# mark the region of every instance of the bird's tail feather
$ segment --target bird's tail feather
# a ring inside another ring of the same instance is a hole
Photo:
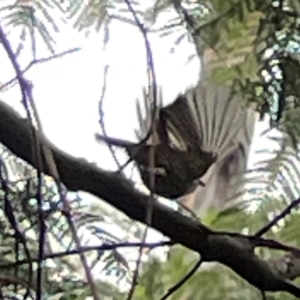
[[[187,102],[197,128],[197,131],[202,142],[201,145],[202,149],[209,152],[216,152],[220,158],[228,155],[235,143],[235,140],[239,132],[244,113],[241,107],[241,98],[233,95],[230,88],[225,86],[219,86],[213,83],[205,84],[206,85],[201,84],[195,89],[186,93]]]
[[[249,118],[249,110],[242,108],[242,99],[239,95],[234,95],[229,87],[225,86],[220,86],[214,83],[200,84],[183,95],[178,96],[176,100],[171,104],[160,109],[160,125],[165,128],[171,144],[175,145],[183,150],[198,147],[203,151],[217,153],[219,161],[231,154],[239,145],[240,136],[246,134],[243,130],[245,123]],[[146,135],[151,123],[151,108],[148,101],[145,100],[144,107],[146,111],[145,117],[142,116],[142,111],[141,104],[137,101],[137,113],[140,128],[136,131],[136,135],[140,139]],[[252,130],[250,136],[246,139],[252,139]],[[253,122],[250,115],[250,122]],[[161,133],[160,138],[163,138]],[[246,125],[251,127],[252,125]]]
[[[199,132],[203,134],[203,144],[204,150],[208,150],[214,147],[220,151],[217,162],[201,180],[205,183],[205,187],[199,186],[196,192],[188,197],[183,198],[182,201],[188,203],[189,207],[199,215],[204,214],[209,208],[222,209],[229,200],[236,200],[243,194],[244,184],[244,174],[246,173],[249,154],[254,128],[255,120],[255,115],[253,109],[243,109],[241,106],[242,100],[239,96],[230,97],[230,90],[226,87],[217,87],[211,84],[206,87],[206,91],[202,90],[207,96],[199,99],[206,99],[202,105],[206,107],[200,112],[196,102],[192,102],[196,109],[192,110],[197,113],[196,119],[199,127]],[[209,119],[207,116],[215,116]],[[212,107],[216,108],[215,113]],[[221,129],[216,131],[216,127]],[[207,111],[207,113],[202,112]]]
[[[199,187],[194,195],[190,208],[198,212],[203,212],[203,205],[207,207],[204,211],[213,206],[218,209],[222,209],[227,200],[231,197],[233,193],[243,186],[237,182],[240,182],[241,174],[245,174],[254,125],[254,112],[250,109],[246,109],[242,108],[242,98],[237,95],[233,95],[230,88],[225,86],[219,86],[213,83],[200,83],[197,87],[192,89],[179,97],[171,104],[161,109],[161,115],[166,121],[168,135],[172,143],[176,145],[180,148],[186,148],[191,144],[198,144],[203,151],[214,152],[218,155],[217,162],[203,179],[205,187]],[[141,125],[138,134],[144,136],[143,128],[147,128],[141,124],[148,118],[139,118]],[[146,116],[149,116],[151,111],[148,103],[146,106]],[[233,185],[237,187],[233,189]]]
[[[180,96],[171,104],[161,109],[160,110],[160,122],[164,122],[171,143],[181,148],[187,149],[190,146],[198,146],[204,151],[216,153],[221,158],[229,155],[233,148],[236,147],[236,140],[243,122],[246,116],[246,110],[241,108],[241,99],[238,95],[233,95],[230,88],[225,86],[219,86],[213,83],[205,84],[201,84]],[[137,110],[140,127],[136,134],[139,138],[146,135],[146,131],[150,125],[151,110],[148,102],[144,102],[144,106],[146,109],[146,116],[142,118],[141,107],[137,102]]]

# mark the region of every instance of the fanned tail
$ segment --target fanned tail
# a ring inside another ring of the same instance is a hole
[[[182,150],[201,149],[202,151],[213,152],[217,154],[217,161],[200,180],[204,182],[205,186],[199,186],[197,190],[192,194],[181,199],[188,207],[199,215],[203,214],[210,208],[222,209],[228,200],[238,193],[243,187],[243,175],[246,172],[250,146],[253,134],[255,119],[255,112],[251,109],[244,109],[242,106],[242,98],[237,95],[233,95],[230,88],[226,86],[222,86],[212,83],[200,83],[198,86],[177,97],[173,103],[161,109],[158,127],[163,127],[167,136],[171,143]],[[145,128],[149,128],[151,112],[150,106],[145,101],[146,113],[146,117],[142,119],[141,108],[137,104],[140,125],[138,136],[145,136]],[[201,158],[201,154],[195,157],[195,166],[198,165],[196,160]],[[158,129],[158,135],[162,139],[163,134]]]
[[[195,193],[181,199],[185,204],[199,215],[203,214],[212,207],[219,210],[223,208],[227,202],[243,192],[244,180],[244,175],[247,169],[247,165],[254,127],[255,121],[255,112],[250,108],[246,109],[242,108],[242,98],[236,95],[232,96],[229,88],[225,86],[218,86],[212,83],[200,86],[189,92],[187,98],[198,127],[198,131],[201,136],[203,150],[217,152],[218,158],[216,162],[212,167],[201,179],[204,183],[205,187],[198,187]]]
[[[188,91],[186,96],[189,108],[193,116],[193,119],[196,124],[198,134],[201,141],[201,146],[202,150],[216,153],[220,159],[228,155],[236,144],[236,138],[240,129],[241,124],[243,117],[243,111],[241,108],[241,99],[237,96],[233,96],[229,87],[223,86],[219,86],[213,83],[201,84],[196,88],[191,91]]]
[[[245,115],[245,110],[241,109],[241,98],[236,95],[233,96],[229,87],[223,86],[219,86],[213,83],[204,84],[200,84],[195,88],[178,97],[172,104],[160,109],[160,119],[158,125],[158,133],[162,139],[162,134],[166,134],[171,143],[185,150],[197,147],[204,151],[216,153],[220,159],[230,154],[231,150],[236,147],[236,139]],[[137,108],[140,126],[143,131],[145,131],[145,127],[150,126],[150,122],[149,118],[150,112],[149,104],[145,103],[146,111],[146,118],[141,118],[141,108],[138,104]],[[166,132],[160,130],[160,125]],[[143,132],[144,136],[147,133]]]

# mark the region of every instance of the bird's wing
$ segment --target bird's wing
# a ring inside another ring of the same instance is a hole
[[[141,141],[142,140],[146,137],[150,128],[151,124],[151,115],[152,117],[151,111],[150,102],[149,102],[147,94],[145,90],[143,92],[143,105],[137,98],[136,102],[136,107],[137,115],[139,126],[139,128],[135,130],[136,137]],[[143,110],[145,110],[145,112],[143,115]]]
[[[195,123],[185,95],[180,95],[173,103],[161,109],[160,114],[160,122],[162,122],[165,129],[170,140],[171,144],[174,144],[185,150],[194,148],[200,145],[199,135],[197,131],[196,123]]]
[[[190,144],[197,144],[200,140],[202,150],[218,153],[218,157],[217,161],[201,179],[205,184],[204,188],[200,186],[194,194],[188,196],[189,199],[193,199],[188,207],[198,213],[205,212],[210,206],[221,210],[230,197],[243,187],[241,180],[247,168],[247,163],[253,132],[255,121],[255,112],[251,109],[244,109],[242,106],[242,98],[237,95],[233,95],[230,88],[212,83],[201,83],[196,87],[188,91],[183,95],[179,96],[172,104],[161,109],[160,113],[166,125],[167,134],[173,144],[175,144],[181,149]],[[186,196],[181,200],[186,201]]]
[[[178,148],[182,150],[186,149],[185,145],[181,136],[180,131],[181,126],[177,126],[178,124],[175,125],[166,118],[165,108],[161,108],[161,105],[158,105],[158,119],[156,123],[157,142],[174,145]],[[149,132],[152,120],[153,120],[153,109],[152,104],[149,100],[146,92],[144,92],[143,103],[136,101],[136,106],[139,128],[134,132],[139,140],[143,140]],[[180,101],[175,101],[174,111],[177,106],[183,103]],[[186,109],[187,113],[190,112]],[[173,115],[176,116],[176,113]],[[179,130],[176,129],[179,128]]]
[[[198,146],[202,150],[216,153],[221,158],[227,156],[237,145],[236,139],[246,112],[241,106],[243,100],[238,95],[234,95],[229,87],[225,86],[220,86],[213,83],[202,83],[183,94],[179,95],[173,103],[160,109],[160,118],[159,124],[164,128],[171,143],[176,145],[180,148],[187,149],[188,146],[191,150]]]

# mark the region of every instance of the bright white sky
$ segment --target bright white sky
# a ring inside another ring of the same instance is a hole
[[[135,100],[142,95],[142,87],[147,86],[146,65],[146,53],[144,49],[144,41],[139,30],[129,25],[125,25],[116,21],[111,26],[111,39],[105,53],[102,46],[103,33],[93,34],[87,39],[67,26],[61,27],[61,32],[55,36],[57,42],[56,49],[57,53],[76,47],[82,47],[81,51],[35,66],[25,75],[34,85],[34,97],[46,136],[61,149],[70,154],[77,157],[82,157],[98,164],[105,169],[116,169],[115,164],[106,146],[101,146],[95,142],[94,135],[100,128],[98,121],[98,105],[101,93],[103,81],[103,68],[106,64],[110,65],[107,82],[106,95],[104,102],[105,122],[108,135],[125,139],[135,140],[134,130],[137,126],[135,107]],[[175,55],[169,53],[173,40],[161,39],[157,37],[151,37],[151,42],[157,78],[159,82],[164,88],[164,102],[172,100],[180,90],[184,90],[188,84],[194,83],[197,78],[199,70],[199,63],[191,64],[183,69],[188,54],[193,50],[193,46],[188,44],[181,47]],[[3,94],[1,98],[24,115],[19,89],[15,87]],[[3,49],[1,49],[2,65],[2,71],[0,75],[0,82],[5,83],[15,76]],[[41,58],[51,56],[38,39],[37,58]],[[30,53],[24,53],[19,57],[19,62],[23,68],[30,62]],[[9,39],[16,49],[18,42],[18,33],[13,32]],[[109,225],[110,230],[117,235],[119,230],[118,226]],[[149,235],[149,240],[157,240],[158,235],[153,232]],[[136,259],[135,251],[130,250],[132,259]]]
[[[135,104],[136,99],[142,95],[142,87],[147,85],[146,68],[146,55],[143,38],[140,31],[129,25],[125,25],[116,21],[111,24],[111,38],[106,52],[104,52],[102,43],[103,37],[102,33],[90,35],[88,40],[68,26],[61,27],[60,33],[55,35],[57,53],[76,47],[82,47],[81,51],[35,66],[25,76],[34,83],[34,96],[46,136],[60,148],[68,153],[77,157],[83,157],[98,164],[105,169],[116,169],[111,155],[106,146],[101,146],[95,142],[94,135],[100,128],[98,121],[98,107],[103,81],[103,68],[106,64],[110,65],[106,95],[104,102],[105,122],[108,135],[125,139],[135,140],[133,129],[137,127]],[[187,42],[176,48],[175,54],[170,54],[170,49],[174,41],[174,36],[162,39],[152,36],[151,43],[158,82],[164,87],[164,104],[171,102],[178,92],[185,89],[187,85],[195,83],[199,70],[199,63],[195,62],[184,67],[187,58],[194,50],[193,46]],[[15,76],[9,61],[5,56],[5,52],[1,49],[1,67],[0,82],[4,83]],[[6,101],[19,111],[22,112],[18,87],[15,87],[2,95],[2,100]],[[42,42],[38,42],[37,58],[50,56]],[[261,145],[262,141],[258,136],[259,132],[266,128],[266,122],[257,127],[255,143]],[[31,61],[27,53],[20,57],[19,63],[24,67]],[[18,42],[18,34],[10,37],[15,49]]]
[[[115,164],[106,146],[101,146],[95,142],[94,133],[100,130],[98,110],[98,106],[103,82],[103,68],[106,64],[110,65],[104,102],[105,122],[108,135],[125,139],[135,140],[134,130],[138,125],[136,118],[135,103],[136,99],[142,95],[142,87],[147,86],[146,67],[146,55],[143,38],[139,30],[130,25],[114,21],[111,26],[111,36],[107,51],[103,51],[103,33],[92,34],[87,39],[70,26],[60,26],[60,33],[55,35],[56,42],[55,49],[59,53],[75,47],[82,47],[81,51],[34,66],[31,70],[26,73],[26,77],[34,83],[34,96],[43,125],[45,133],[50,140],[63,150],[75,156],[84,158],[96,162],[104,169],[115,169]],[[188,55],[194,52],[194,47],[186,41],[171,54],[169,49],[173,46],[174,34],[169,37],[160,38],[156,36],[151,36],[151,42],[156,74],[159,84],[163,87],[164,103],[166,104],[173,100],[179,91],[196,82],[199,70],[199,64],[195,59],[192,64],[185,65]],[[12,105],[19,111],[23,111],[20,101],[19,88],[15,87],[2,95],[2,99]],[[15,76],[9,61],[6,57],[2,62],[2,71],[0,75],[0,83],[6,82]],[[42,42],[38,38],[37,47],[37,58],[50,57],[49,53]],[[19,41],[19,30],[16,29],[9,38],[15,49]],[[29,51],[20,56],[19,62],[23,68],[30,62]],[[5,55],[5,51],[1,49],[0,55]]]

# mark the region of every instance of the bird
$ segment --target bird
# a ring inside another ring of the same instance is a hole
[[[191,193],[198,185],[197,179],[203,175],[214,161],[216,160],[215,154],[203,152],[202,154],[205,159],[201,161],[199,159],[200,164],[196,166],[193,162],[193,154],[179,149],[175,149],[165,143],[160,143],[155,145],[154,156],[154,169],[152,172],[151,170],[149,161],[151,150],[153,146],[145,143],[132,143],[118,139],[96,135],[96,139],[99,141],[104,141],[113,146],[124,148],[131,159],[136,162],[143,182],[149,190],[162,197],[170,199],[177,199],[182,196]],[[151,186],[151,176],[154,176],[154,187]]]
[[[97,140],[106,142],[113,146],[124,148],[131,159],[136,162],[142,181],[149,190],[162,197],[174,200],[186,201],[187,196],[200,189],[205,194],[204,205],[211,198],[216,197],[216,193],[219,193],[217,183],[213,181],[214,189],[210,196],[206,183],[202,179],[208,176],[208,182],[212,176],[210,170],[217,165],[220,187],[227,180],[228,184],[232,181],[229,172],[237,173],[245,170],[246,166],[247,153],[241,152],[244,156],[237,171],[236,165],[240,163],[236,161],[233,153],[242,148],[239,139],[239,134],[247,117],[247,110],[242,107],[241,97],[233,94],[231,88],[213,83],[199,84],[186,92],[178,95],[171,104],[164,106],[160,105],[157,109],[158,111],[154,126],[155,144],[153,144],[153,135],[149,136],[151,123],[153,119],[152,108],[145,94],[144,99],[145,116],[142,115],[142,107],[141,102],[137,101],[137,112],[139,127],[135,132],[139,142],[134,143],[105,136],[97,135]],[[154,175],[152,175],[149,167],[150,151],[155,145],[154,158]],[[235,170],[221,167],[223,163],[232,159],[230,166]],[[222,195],[218,194],[216,201],[225,202],[226,192]],[[154,176],[155,182],[154,187],[151,186],[151,176]],[[194,202],[194,206],[199,204]],[[228,189],[227,185],[224,189]]]
[[[172,103],[159,109],[159,119],[157,127],[157,141],[168,145],[173,149],[183,151],[190,159],[180,159],[181,163],[171,162],[173,174],[182,174],[181,180],[182,190],[188,186],[187,182],[193,178],[193,189],[189,189],[176,199],[198,215],[204,213],[210,208],[222,209],[227,202],[243,188],[242,182],[243,176],[246,172],[250,146],[252,139],[255,120],[255,113],[253,109],[245,106],[241,95],[234,92],[231,86],[210,81],[199,81],[195,86],[178,95]],[[136,131],[136,136],[140,141],[147,135],[151,122],[151,113],[149,102],[145,100],[143,104],[137,101],[137,111],[139,127]],[[184,171],[191,172],[194,176],[186,176]],[[144,117],[142,113],[143,108],[147,109]],[[176,175],[177,181],[181,175]],[[169,195],[171,190],[171,186],[169,186]]]

